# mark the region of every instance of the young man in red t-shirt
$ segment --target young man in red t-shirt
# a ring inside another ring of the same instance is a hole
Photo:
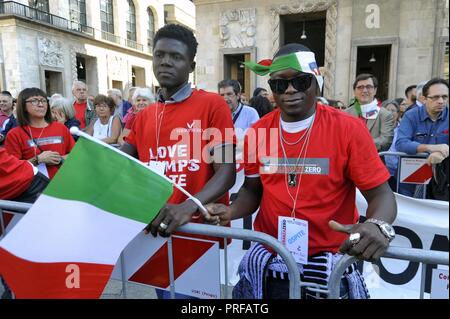
[[[299,266],[302,281],[318,284],[326,289],[333,266],[340,257],[339,251],[367,260],[379,259],[395,235],[390,225],[396,217],[396,206],[394,196],[387,183],[389,173],[380,160],[369,133],[361,121],[317,102],[317,96],[323,80],[319,74],[313,53],[307,48],[298,44],[290,44],[281,48],[270,64],[245,63],[260,75],[270,73],[269,83],[278,108],[254,124],[247,132],[244,145],[244,166],[246,177],[244,184],[230,207],[218,204],[207,205],[210,214],[220,218],[222,224],[251,214],[260,206],[254,225],[255,229],[279,239],[291,253]],[[244,258],[240,268],[241,279],[233,292],[234,298],[288,298],[289,284],[286,265],[269,250],[260,244],[252,246]],[[341,297],[368,298],[368,293],[361,277],[354,267],[346,273],[346,279],[341,284]],[[358,225],[358,214],[355,204],[356,186],[360,189],[368,204],[367,214],[368,220]],[[303,297],[307,298],[316,295],[307,288],[302,291]]]
[[[139,112],[121,150],[154,167],[158,167],[170,178],[204,204],[215,202],[228,204],[228,191],[235,182],[235,167],[234,152],[235,144],[232,121],[228,106],[219,95],[200,90],[190,89],[189,74],[194,71],[195,65],[194,59],[197,47],[197,42],[192,32],[183,26],[170,24],[158,30],[154,38],[153,61],[153,70],[161,88],[157,98],[157,102]],[[155,237],[158,233],[162,236],[169,236],[178,226],[191,222],[203,222],[203,217],[197,212],[198,206],[175,187],[174,192],[157,216],[145,229]],[[159,292],[158,297],[169,297]],[[188,296],[178,296],[184,299]]]
[[[228,106],[219,95],[199,90],[192,90],[188,81],[190,73],[194,71],[195,65],[194,59],[197,47],[196,39],[190,30],[178,25],[166,25],[157,32],[154,39],[154,51],[153,70],[161,88],[155,104],[151,105],[139,113],[131,130],[121,150],[151,165],[157,162],[162,165],[166,175],[193,195],[204,204],[217,201],[225,204],[228,200],[227,190],[234,184],[235,177],[233,125]],[[168,236],[179,226],[189,222],[198,209],[197,205],[178,190],[175,189],[167,204],[147,229],[156,236],[157,232],[164,236]],[[231,154],[229,163],[222,162],[222,158],[216,156],[221,154]],[[206,149],[209,154],[202,154]]]

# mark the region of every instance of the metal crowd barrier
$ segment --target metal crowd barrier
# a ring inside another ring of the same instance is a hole
[[[300,290],[301,286],[299,269],[292,255],[278,240],[264,233],[249,230],[200,224],[189,223],[178,228],[177,231],[192,234],[204,235],[224,238],[225,274],[226,288],[228,285],[227,249],[226,242],[228,238],[256,241],[261,243],[270,247],[282,257],[289,271],[290,279],[289,295],[291,299],[300,299]],[[23,214],[33,205],[5,200],[0,200],[0,215],[2,234],[5,235],[5,228],[3,222],[3,211]],[[168,246],[169,248],[169,271],[171,296],[173,299],[175,295],[174,286],[174,272],[171,239],[169,238]],[[120,259],[122,270],[122,294],[125,299],[127,292],[126,287],[126,281],[124,267],[124,259],[122,253]],[[310,286],[310,284],[303,284],[303,286]]]
[[[300,299],[301,287],[309,287],[309,290],[317,293],[327,293],[329,299],[338,299],[339,297],[341,278],[348,267],[353,263],[359,260],[355,257],[344,255],[334,268],[330,276],[328,291],[317,285],[308,283],[301,283],[299,270],[295,261],[291,254],[278,240],[271,236],[264,233],[243,229],[216,226],[201,224],[189,223],[178,228],[177,231],[190,234],[203,235],[224,238],[225,283],[226,289],[226,294],[228,294],[228,285],[227,238],[255,241],[271,247],[275,251],[282,257],[289,271],[289,295],[291,299]],[[384,254],[383,257],[422,263],[421,287],[420,296],[423,299],[425,287],[425,276],[426,268],[423,264],[428,264],[449,265],[449,257],[448,252],[430,251],[419,249],[396,247],[390,246]],[[25,214],[32,205],[31,204],[0,200],[0,216],[2,235],[5,236],[5,226],[3,222],[3,212]],[[171,237],[168,241],[169,255],[169,267],[170,289],[171,297],[175,298],[174,269]],[[122,268],[122,297],[126,299],[127,295],[124,258],[121,253],[120,260]]]
[[[449,256],[448,252],[436,251],[390,246],[383,255],[382,257],[403,260],[407,260],[413,262],[417,262],[422,263],[420,299],[423,299],[425,288],[425,277],[426,269],[425,264],[449,265]],[[356,257],[345,255],[341,259],[336,265],[330,276],[328,294],[328,299],[338,299],[339,297],[341,277],[342,277],[346,269],[353,263],[359,261]]]
[[[402,152],[392,152],[387,151],[383,152],[379,152],[378,154],[380,157],[384,156],[393,156],[397,157],[397,162],[396,183],[396,191],[398,194],[400,183],[401,161],[402,158],[426,158],[430,155],[426,153],[409,154]],[[416,193],[418,189],[419,190],[420,190],[419,194],[421,195],[421,198],[426,199],[426,184],[423,185],[416,185]]]

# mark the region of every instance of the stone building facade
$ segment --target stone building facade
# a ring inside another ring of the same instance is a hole
[[[178,23],[195,30],[195,7],[192,1],[184,0],[58,0],[36,1],[19,0],[15,1],[0,1],[0,86],[2,90],[10,90],[15,96],[25,87],[40,87],[50,95],[57,92],[70,97],[73,80],[80,79],[86,81],[90,94],[105,93],[110,88],[125,89],[132,85],[153,87],[158,86],[152,71],[152,39],[155,32],[166,23]]]
[[[429,79],[433,76],[448,76],[448,0],[244,0],[193,0],[196,6],[197,35],[199,44],[199,52],[197,56],[197,82],[199,86],[212,91],[217,91],[217,82],[226,77],[239,77],[248,97],[256,87],[268,87],[266,77],[258,77],[233,65],[244,60],[260,60],[272,57],[281,45],[292,42],[302,43],[301,36],[304,32],[305,43],[315,47],[321,61],[319,65],[325,80],[323,93],[325,97],[338,99],[347,102],[352,96],[352,84],[357,73],[372,71],[378,73],[381,79],[379,91],[383,98],[403,97],[406,86]]]

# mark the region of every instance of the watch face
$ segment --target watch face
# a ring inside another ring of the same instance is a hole
[[[390,237],[394,237],[395,236],[395,232],[393,227],[389,225],[385,224],[381,225],[380,225],[386,235]]]

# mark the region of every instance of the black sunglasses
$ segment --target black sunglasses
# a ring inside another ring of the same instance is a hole
[[[313,75],[311,74],[303,74],[289,80],[283,79],[269,79],[268,83],[273,93],[279,94],[283,94],[289,86],[289,82],[297,91],[305,92],[310,87],[312,83]]]

